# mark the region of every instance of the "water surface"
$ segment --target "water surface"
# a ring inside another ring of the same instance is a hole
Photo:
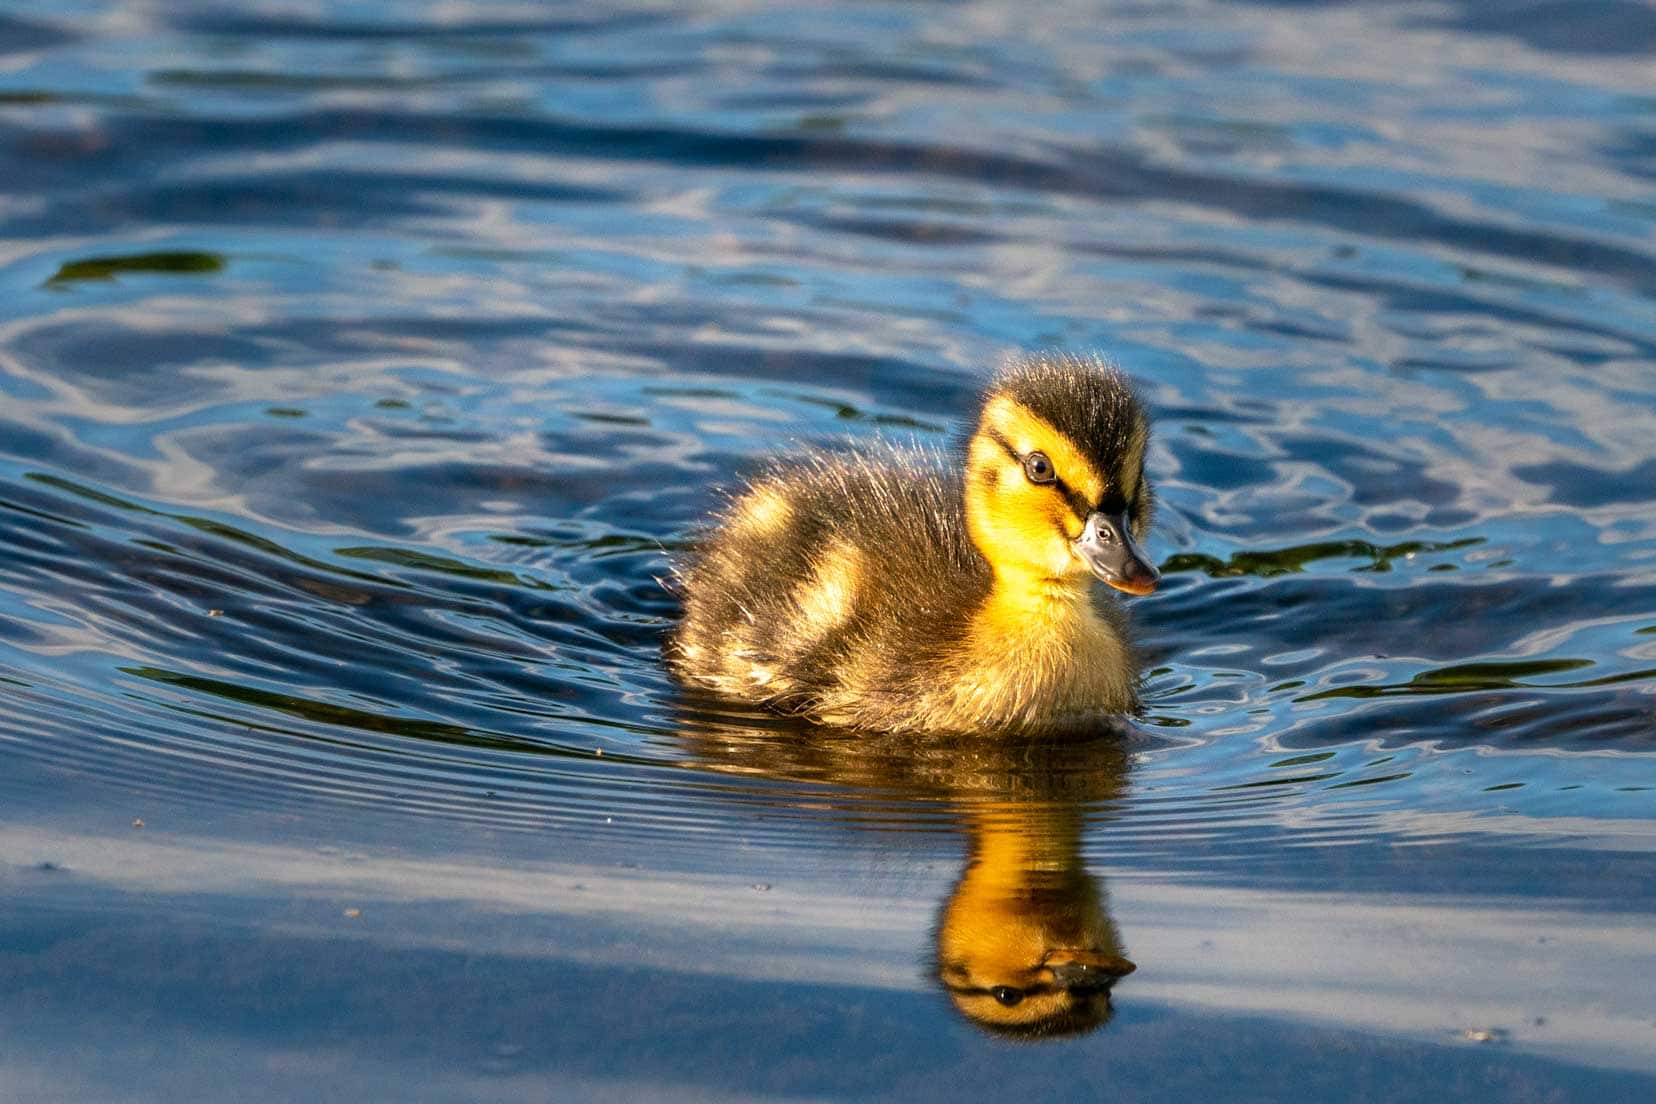
[[[0,881],[0,1096],[31,1100],[294,1099],[962,1099],[1010,1085],[1044,1098],[1635,1100],[1656,1090],[1656,858],[1656,16],[1647,5],[1168,3],[766,6],[76,2],[0,9]],[[1002,357],[1038,347],[1109,354],[1138,379],[1154,417],[1161,590],[1130,605],[1150,660],[1144,717],[1068,748],[936,747],[815,734],[674,688],[658,658],[677,605],[659,580],[723,484],[795,444],[887,437],[943,446]],[[981,918],[989,930],[1098,945],[1138,967],[1060,1037],[1031,1044],[982,1027],[999,1004],[945,990],[951,933]]]

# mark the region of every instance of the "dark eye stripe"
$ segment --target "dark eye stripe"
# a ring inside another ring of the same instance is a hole
[[[1059,492],[1075,516],[1084,523],[1092,508],[1085,498],[1068,485],[1061,477],[1055,476],[1052,484]],[[1009,458],[1022,464],[1023,459],[1006,437],[993,427],[988,427],[983,431],[987,437],[1005,451]]]
[[[1065,500],[1070,509],[1075,513],[1076,517],[1084,523],[1092,509],[1086,498],[1074,490],[1062,479],[1058,477],[1053,484]]]

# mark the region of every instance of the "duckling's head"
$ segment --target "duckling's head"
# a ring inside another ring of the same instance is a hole
[[[1123,374],[1100,360],[1064,356],[1045,356],[1015,361],[997,376],[986,392],[981,413],[967,447],[965,497],[970,536],[998,576],[1044,581],[1081,580],[1089,573],[1120,590],[1141,595],[1153,590],[1159,574],[1139,548],[1150,522],[1152,494],[1144,473],[1149,421]]]
[[[1039,879],[999,894],[979,892],[963,885],[946,904],[938,937],[938,977],[956,1010],[984,1031],[1010,1037],[1038,1038],[1085,1033],[1107,1024],[1113,1013],[1111,992],[1116,981],[1137,968],[1121,954],[1114,926],[1098,907],[1099,892],[1093,880],[1077,872],[1065,877],[1051,876],[1052,884],[1040,884]]]

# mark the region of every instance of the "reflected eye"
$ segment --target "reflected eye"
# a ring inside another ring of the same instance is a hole
[[[1039,451],[1033,451],[1024,458],[1023,465],[1026,476],[1030,482],[1037,484],[1048,484],[1053,482],[1056,477],[1055,470],[1049,458],[1043,453]]]
[[[1008,986],[996,986],[990,992],[994,999],[1003,1006],[1010,1007],[1015,1006],[1023,1000],[1025,994],[1019,989]]]

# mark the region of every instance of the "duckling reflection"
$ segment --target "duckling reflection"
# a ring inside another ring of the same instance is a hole
[[[1103,1025],[1111,1016],[1110,992],[1116,981],[1137,967],[1123,955],[1120,934],[1108,911],[1104,889],[1083,867],[1080,849],[1081,816],[1075,806],[1061,803],[998,801],[968,812],[971,850],[965,871],[941,910],[936,936],[937,975],[957,1010],[976,1025],[998,1034],[1030,1038],[1082,1033]]]
[[[967,836],[967,858],[959,878],[938,909],[928,969],[954,1009],[975,1026],[996,1035],[1030,1040],[1090,1032],[1110,1021],[1113,985],[1136,968],[1128,959],[1101,880],[1087,873],[1081,849],[1085,811],[1119,799],[1125,791],[1129,759],[1124,732],[1108,729],[1085,743],[992,745],[979,740],[930,742],[781,729],[730,725],[728,716],[688,718],[683,735],[701,769],[856,788],[844,801],[847,814],[867,814],[869,793],[948,805]],[[809,800],[814,807],[833,800],[832,792],[813,791]]]

